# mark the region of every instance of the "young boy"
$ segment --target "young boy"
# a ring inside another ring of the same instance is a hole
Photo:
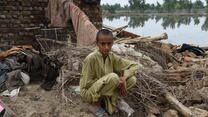
[[[80,80],[81,97],[90,104],[89,109],[89,111],[100,117],[108,117],[107,111],[110,115],[111,114],[115,111],[116,103],[119,96],[126,96],[129,89],[135,85],[136,83],[136,77],[134,76],[137,71],[138,71],[139,67],[136,63],[122,58],[118,56],[111,52],[111,49],[113,45],[113,36],[112,32],[106,29],[101,29],[97,34],[96,40],[96,44],[99,49],[95,51],[88,55],[84,61],[84,63]],[[101,101],[104,101],[104,109],[101,105]],[[119,77],[116,73],[122,73],[123,75]]]

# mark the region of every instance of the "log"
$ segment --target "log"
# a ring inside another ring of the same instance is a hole
[[[164,40],[168,39],[168,37],[167,33],[164,33],[158,36],[152,37],[150,37],[147,41],[148,42],[157,41]],[[146,42],[146,40],[144,41]]]
[[[158,36],[152,37],[142,37],[131,39],[120,39],[115,41],[115,43],[120,43],[131,44],[135,44],[141,42],[153,42],[157,41],[164,40],[168,39],[168,37],[167,33],[164,33]]]
[[[132,38],[136,38],[141,36],[127,31],[121,30],[123,31],[117,31],[120,33],[116,35],[117,37],[122,38],[130,38],[128,37]],[[114,28],[106,25],[103,25],[103,27],[112,31],[114,31],[120,28]],[[121,28],[124,29],[125,27],[124,25],[124,28],[120,27]]]
[[[119,32],[127,28],[129,26],[127,25],[125,26],[123,26],[112,30],[112,32]]]
[[[112,31],[113,32],[119,32],[124,29],[128,27],[128,25],[123,26],[118,28],[114,28],[106,25],[103,25],[103,27]]]
[[[165,92],[164,97],[165,95],[165,99],[171,104],[171,106],[179,112],[185,117],[194,117],[194,115],[191,110],[187,107],[185,106],[174,97],[172,96],[173,95],[167,92]]]

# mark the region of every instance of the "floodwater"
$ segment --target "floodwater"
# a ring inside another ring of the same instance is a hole
[[[196,44],[200,46],[208,46],[208,16],[104,16],[103,19],[103,23],[106,25],[117,28],[126,25],[130,26],[125,30],[143,36],[156,36],[161,34],[165,32],[167,33],[169,37],[168,40],[163,41],[165,42],[180,45],[184,43],[187,43]]]

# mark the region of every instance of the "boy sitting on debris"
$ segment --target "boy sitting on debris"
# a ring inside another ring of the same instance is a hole
[[[97,47],[98,46],[99,50],[97,50],[88,55],[84,61],[84,63],[82,71],[82,75],[80,81],[81,97],[90,104],[89,108],[89,111],[96,115],[100,117],[108,117],[107,111],[110,115],[111,114],[116,110],[116,106],[117,100],[119,96],[126,96],[129,89],[135,85],[136,83],[136,77],[134,76],[137,71],[138,71],[139,67],[136,63],[122,58],[110,52],[113,45],[113,36],[112,32],[106,29],[102,29],[97,33],[96,42]],[[124,75],[119,77],[116,73],[120,73]],[[104,102],[104,108],[103,105],[101,107],[101,103],[103,104]]]

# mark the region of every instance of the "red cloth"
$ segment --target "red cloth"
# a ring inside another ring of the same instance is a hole
[[[83,11],[71,2],[69,1],[71,0],[50,0],[46,13],[46,17],[50,19],[51,23],[50,26],[55,27],[68,27],[68,20],[71,18],[77,38],[77,41],[78,45],[87,46],[91,46],[95,44],[96,39],[96,35],[98,31],[97,29],[92,23]]]
[[[92,23],[83,11],[82,11],[76,6],[72,3],[70,3],[70,15],[73,23],[74,29],[76,33],[77,37],[77,41],[78,45],[89,46],[93,46],[95,44],[96,40],[96,35],[98,31],[98,30]]]

